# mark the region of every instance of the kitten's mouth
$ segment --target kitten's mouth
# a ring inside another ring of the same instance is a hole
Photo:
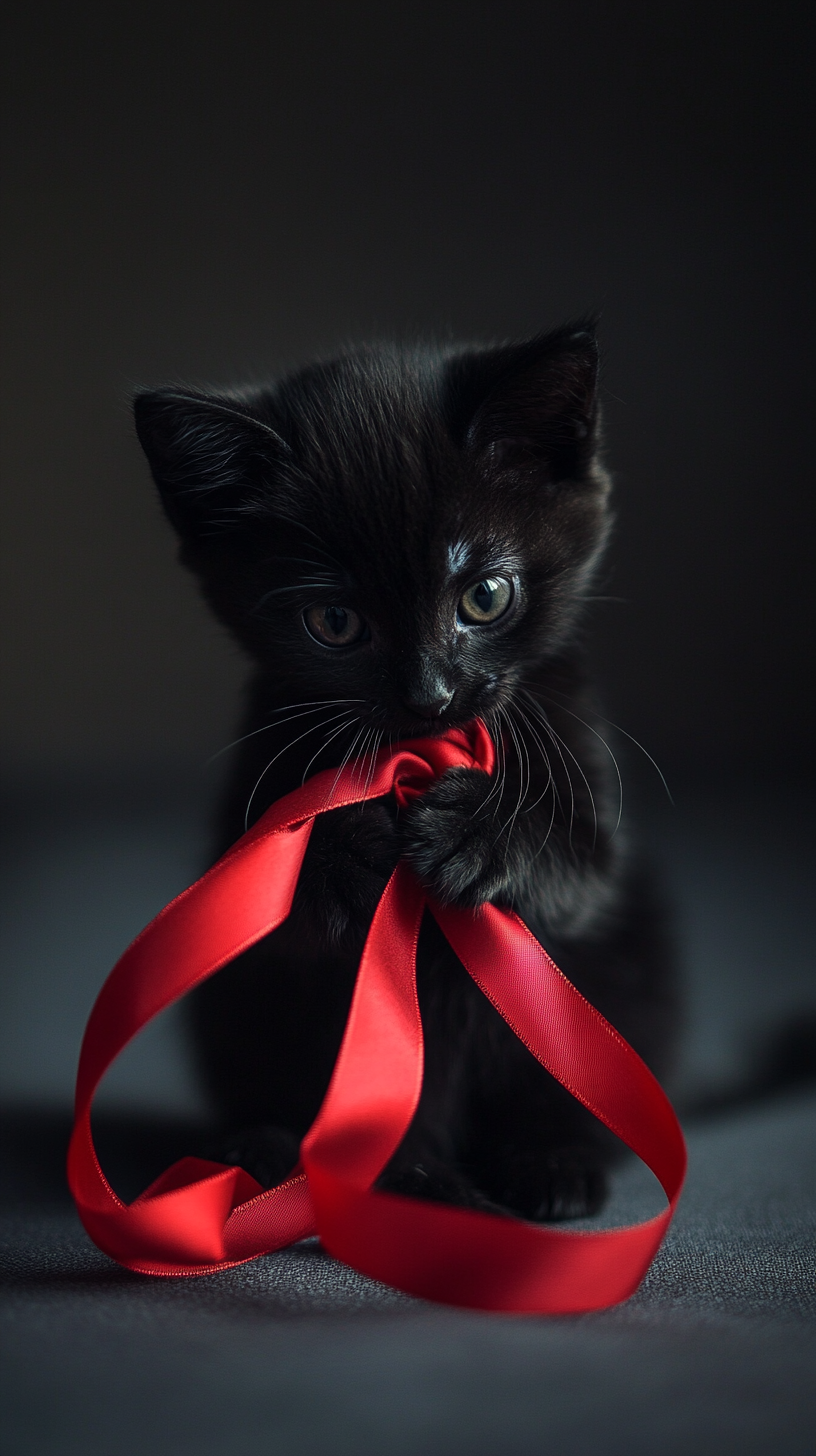
[[[394,729],[394,737],[399,740],[424,737],[434,737],[441,736],[453,729],[464,729],[477,718],[486,719],[490,716],[487,709],[473,708],[469,711],[447,712],[430,717],[411,716],[402,718]]]
[[[398,740],[426,737],[442,736],[445,732],[454,727],[464,726],[456,718],[444,719],[437,717],[431,718],[416,718],[407,721],[403,720],[395,729],[394,736]]]

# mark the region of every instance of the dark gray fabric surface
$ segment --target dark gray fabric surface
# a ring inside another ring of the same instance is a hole
[[[212,1453],[242,1449],[321,1456],[325,1453],[564,1453],[808,1453],[816,1447],[816,1098],[810,1093],[688,1129],[692,1165],[685,1196],[670,1236],[639,1292],[628,1304],[600,1314],[558,1319],[516,1318],[447,1310],[402,1297],[330,1261],[313,1241],[218,1276],[192,1280],[147,1280],[118,1269],[91,1246],[55,1184],[29,1201],[24,1179],[3,1222],[3,1396],[9,1452]],[[635,1165],[622,1170],[608,1216],[612,1222],[648,1213],[656,1204],[651,1183]]]
[[[12,1456],[87,1456],[254,1451],[296,1456],[581,1453],[813,1456],[816,1449],[816,1092],[750,1101],[733,1097],[765,1037],[790,1017],[806,1026],[814,1008],[812,800],[751,789],[704,796],[656,824],[655,843],[669,870],[688,973],[688,1036],[675,1087],[685,1105],[719,1098],[720,1113],[688,1122],[691,1169],[675,1225],[641,1289],[626,1305],[600,1314],[566,1319],[511,1318],[443,1309],[404,1298],[333,1263],[314,1242],[206,1280],[151,1281],[118,1269],[88,1242],[72,1211],[63,1176],[69,1090],[82,1027],[96,989],[121,947],[194,874],[203,838],[201,799],[160,794],[9,806],[3,885],[0,1088],[9,1112],[0,1122],[1,1394],[4,1450]],[[129,1051],[100,1099],[99,1142],[104,1165],[125,1197],[194,1145],[201,1106],[171,1019]],[[634,1161],[620,1171],[605,1222],[646,1216],[660,1205],[653,1178]]]

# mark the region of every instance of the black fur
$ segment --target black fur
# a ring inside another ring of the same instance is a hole
[[[578,324],[519,344],[471,350],[361,349],[307,368],[274,386],[213,395],[177,387],[140,394],[135,402],[137,429],[170,519],[209,602],[256,664],[235,765],[221,813],[218,849],[223,850],[271,803],[318,769],[357,754],[363,777],[377,745],[485,718],[499,746],[500,775],[452,771],[403,813],[388,799],[325,814],[316,824],[290,921],[199,989],[190,1000],[201,1069],[232,1133],[224,1154],[270,1183],[285,1175],[323,1097],[341,1037],[361,948],[374,907],[399,856],[406,855],[437,898],[473,906],[488,900],[513,905],[575,983],[659,1071],[671,1037],[672,999],[661,917],[617,823],[617,785],[609,759],[591,728],[593,705],[579,640],[585,596],[609,532],[609,479],[599,459],[596,344],[592,325]],[[408,1135],[381,1178],[382,1187],[549,1220],[585,1214],[601,1205],[613,1139],[537,1064],[471,982],[432,922],[422,928],[418,974],[428,1059],[421,1103]],[[487,626],[462,621],[461,594],[484,578],[509,584],[514,596],[505,614]],[[306,630],[308,609],[346,608],[358,615],[324,619],[361,625],[357,644],[326,647]]]

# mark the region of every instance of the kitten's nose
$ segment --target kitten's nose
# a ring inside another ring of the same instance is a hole
[[[454,697],[454,691],[439,687],[420,696],[403,699],[404,706],[416,717],[432,719],[440,716],[449,705]]]

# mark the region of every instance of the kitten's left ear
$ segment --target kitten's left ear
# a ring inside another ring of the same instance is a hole
[[[268,482],[281,476],[292,453],[274,429],[252,412],[245,402],[224,396],[208,395],[195,390],[172,387],[138,393],[134,400],[134,417],[138,436],[146,455],[165,510],[184,542],[220,537],[252,525],[259,504],[268,494]]]
[[[465,449],[505,468],[538,469],[551,482],[581,478],[594,455],[598,417],[597,392],[599,357],[594,322],[580,323],[523,342],[462,354],[449,365],[447,384],[448,416],[457,440]]]

